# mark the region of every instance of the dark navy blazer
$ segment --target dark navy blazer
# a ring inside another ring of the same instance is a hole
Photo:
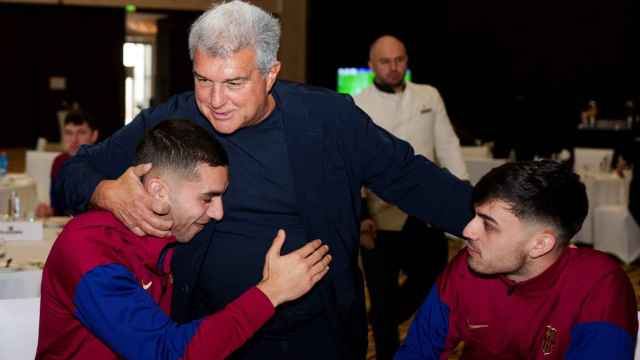
[[[367,340],[363,282],[357,264],[361,204],[360,197],[361,186],[366,186],[387,201],[397,205],[408,213],[416,216],[453,234],[459,235],[472,216],[471,187],[423,157],[415,154],[410,145],[377,126],[349,97],[323,89],[278,80],[273,90],[283,112],[284,129],[297,201],[308,240],[320,238],[330,246],[333,260],[329,275],[319,284],[328,314],[335,329],[340,351],[345,359],[363,358]],[[128,125],[100,144],[82,148],[78,154],[65,164],[54,190],[57,200],[73,213],[85,211],[96,185],[103,179],[114,179],[121,175],[133,161],[136,147],[145,131],[165,119],[183,117],[193,121],[217,136],[212,126],[197,109],[193,92],[173,96],[168,102],[142,112]],[[198,289],[204,287],[197,282],[208,248],[215,226],[212,221],[191,243],[176,250],[173,265],[175,284],[171,316],[179,322],[186,321],[215,309]],[[240,249],[237,253],[228,255],[242,257]]]

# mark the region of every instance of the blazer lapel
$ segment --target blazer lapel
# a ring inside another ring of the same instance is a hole
[[[274,89],[274,94],[279,102],[283,117],[284,129],[297,204],[304,224],[308,240],[319,238],[325,241],[327,238],[324,218],[323,187],[324,169],[323,146],[323,134],[322,123],[311,119],[302,99],[297,99],[296,93],[291,91],[282,91],[284,86],[279,82]]]

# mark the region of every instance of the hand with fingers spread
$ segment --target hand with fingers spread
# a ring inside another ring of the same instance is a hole
[[[284,230],[279,230],[271,246],[266,255],[263,270],[263,279],[257,286],[269,299],[275,307],[285,302],[299,298],[310,290],[328,271],[331,257],[328,253],[329,247],[317,239],[310,242],[304,246],[284,256],[280,255],[286,236]]]
[[[170,235],[170,230],[173,224],[167,215],[170,209],[167,203],[154,200],[145,190],[139,178],[151,170],[152,164],[142,164],[129,168],[117,180],[104,180],[99,183],[91,198],[91,204],[110,211],[133,232],[137,235],[142,236],[146,234],[159,237],[164,237]]]

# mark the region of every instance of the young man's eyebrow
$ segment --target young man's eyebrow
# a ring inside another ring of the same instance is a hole
[[[207,192],[201,193],[201,196],[204,198],[210,198],[222,195],[224,193],[222,192],[211,191]]]
[[[498,222],[492,217],[488,215],[481,212],[476,212],[477,216],[478,216],[486,221],[487,221],[495,225],[498,225]]]

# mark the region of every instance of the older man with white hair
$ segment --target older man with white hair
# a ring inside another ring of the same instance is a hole
[[[147,168],[130,166],[135,142],[162,118],[178,116],[187,118],[203,127],[223,145],[229,156],[230,184],[225,195],[225,217],[221,221],[207,224],[191,243],[177,247],[172,264],[175,284],[171,315],[178,321],[187,321],[220,309],[261,279],[264,256],[275,230],[284,229],[288,235],[283,254],[295,249],[314,239],[320,239],[331,248],[333,259],[331,270],[307,295],[278,309],[272,319],[244,346],[231,356],[236,359],[363,359],[366,353],[367,331],[362,278],[357,266],[360,208],[360,188],[364,185],[411,214],[459,235],[470,217],[470,187],[420,156],[415,156],[411,147],[375,125],[349,98],[330,91],[276,80],[281,64],[277,59],[281,28],[277,19],[257,7],[241,1],[232,1],[210,8],[194,23],[189,36],[195,91],[178,95],[158,107],[144,111],[127,126],[102,143],[82,151],[64,169],[60,180],[54,185],[59,198],[78,213],[94,205],[110,210],[134,232],[162,236],[167,234],[172,222],[161,216],[168,210],[148,196],[138,179]]]

